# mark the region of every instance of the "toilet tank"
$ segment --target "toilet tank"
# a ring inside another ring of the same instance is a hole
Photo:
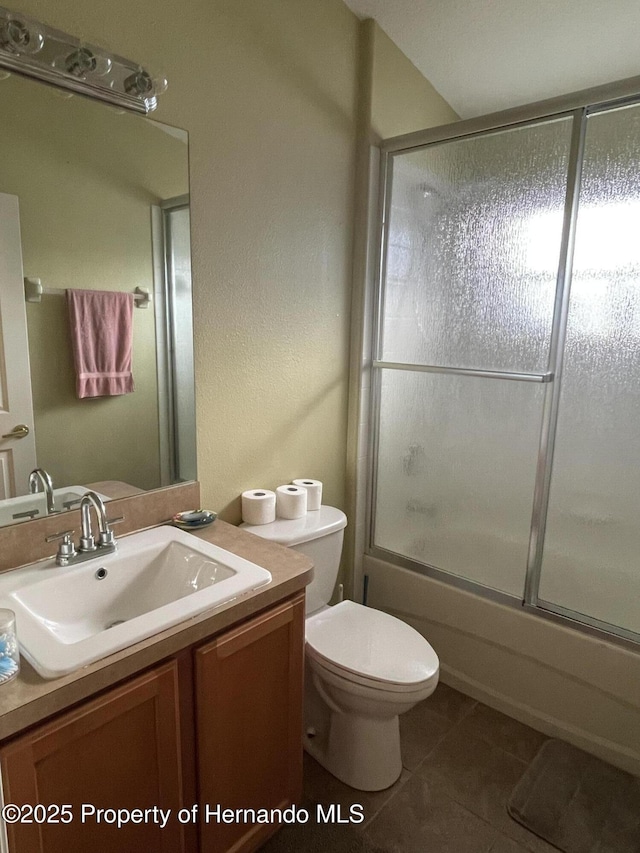
[[[270,524],[260,525],[251,525],[243,523],[239,526],[256,535],[301,552],[310,558],[314,564],[313,578],[306,590],[306,611],[307,615],[315,612],[329,603],[337,579],[340,563],[344,532],[347,522],[346,516],[340,509],[322,505],[320,510],[307,512],[302,518],[292,520],[279,518]]]

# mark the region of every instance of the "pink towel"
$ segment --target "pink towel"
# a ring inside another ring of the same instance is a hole
[[[76,375],[76,389],[78,398],[122,395],[134,391],[132,371],[132,342],[134,293],[69,289],[66,292],[69,311],[70,327]]]

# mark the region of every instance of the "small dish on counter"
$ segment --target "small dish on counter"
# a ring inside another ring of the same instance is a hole
[[[217,513],[207,510],[191,510],[178,513],[172,517],[172,524],[180,529],[188,531],[205,527],[213,523],[217,517]]]

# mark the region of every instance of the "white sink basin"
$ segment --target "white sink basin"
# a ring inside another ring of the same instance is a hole
[[[17,634],[22,654],[44,678],[53,678],[69,673],[269,582],[272,578],[268,571],[219,547],[172,527],[159,527],[119,539],[116,553],[63,568],[50,559],[0,576],[0,607],[7,607],[16,612]]]

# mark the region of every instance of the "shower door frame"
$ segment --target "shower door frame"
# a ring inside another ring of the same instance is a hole
[[[556,622],[638,649],[640,634],[615,626],[539,598],[544,542],[561,387],[562,366],[568,315],[576,224],[579,202],[587,116],[640,102],[640,75],[614,83],[508,110],[383,140],[379,145],[380,165],[377,186],[371,187],[371,197],[378,200],[375,232],[369,231],[367,250],[373,252],[375,272],[367,286],[373,288],[372,337],[370,358],[371,372],[370,428],[367,467],[366,554],[437,579],[451,585]],[[541,373],[521,373],[390,362],[381,359],[384,294],[386,275],[386,245],[391,206],[392,156],[412,152],[434,145],[565,117],[572,119],[563,224],[547,370]],[[523,597],[496,590],[471,580],[397,554],[374,544],[377,485],[377,465],[380,429],[381,378],[383,370],[401,370],[471,376],[488,381],[496,379],[543,383],[545,387],[540,438],[533,497],[529,547]]]
[[[151,224],[154,279],[154,303],[156,330],[156,362],[159,390],[160,464],[162,486],[190,481],[190,473],[181,476],[180,454],[181,436],[179,426],[180,391],[176,364],[178,349],[176,341],[177,330],[175,317],[176,306],[175,277],[172,270],[172,232],[170,218],[172,212],[185,210],[190,211],[190,195],[186,194],[165,200],[157,205],[151,205]],[[186,406],[191,411],[194,406],[193,398],[194,388],[188,388]],[[195,445],[192,461],[195,467]],[[190,228],[189,237],[192,243]]]

